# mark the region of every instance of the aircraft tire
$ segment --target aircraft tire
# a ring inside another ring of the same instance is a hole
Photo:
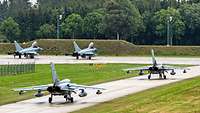
[[[163,79],[166,79],[166,75],[162,76],[165,78]]]
[[[150,74],[148,77],[149,81],[151,78]]]
[[[52,99],[53,98],[49,97],[49,103],[52,103]]]
[[[183,73],[187,73],[186,69],[185,71],[184,69]]]
[[[19,59],[21,59],[21,55],[19,55]]]
[[[89,56],[89,60],[91,60],[91,56]]]
[[[74,101],[73,97],[72,97],[68,100],[72,103],[74,102]]]
[[[34,55],[30,55],[30,58],[33,59],[34,59]]]
[[[77,61],[79,58],[78,54],[76,57]]]
[[[162,79],[162,74],[159,74],[159,78]]]

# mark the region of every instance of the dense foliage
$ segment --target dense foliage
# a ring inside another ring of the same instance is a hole
[[[32,4],[29,0],[3,0],[0,4],[0,41],[14,41],[12,40],[27,41],[42,38],[62,38],[69,39],[67,38],[110,39],[116,39],[118,35],[122,39],[138,44],[166,44],[167,36],[167,29],[170,28],[170,37],[173,37],[173,43],[179,45],[196,45],[200,44],[200,1],[198,0],[38,0],[36,4]],[[60,34],[57,34],[58,30]],[[169,23],[170,16],[171,18]]]

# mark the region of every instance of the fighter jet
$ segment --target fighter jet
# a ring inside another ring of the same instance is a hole
[[[75,84],[76,83],[71,83],[69,79],[65,79],[60,81],[57,76],[55,68],[53,63],[51,63],[52,78],[53,84],[42,85],[29,87],[21,88],[14,89],[14,91],[19,91],[19,95],[20,95],[27,91],[36,91],[38,92],[34,95],[37,97],[41,97],[45,94],[41,93],[44,91],[48,91],[50,93],[49,102],[50,103],[52,103],[53,96],[64,96],[64,97],[68,103],[69,102],[73,103],[74,101],[73,96],[72,98],[72,93],[78,94],[76,93],[79,92],[78,96],[83,97],[87,96],[85,89],[88,89],[97,90],[96,94],[98,95],[102,94],[101,90],[105,90],[104,88],[100,88],[88,86]]]
[[[96,55],[97,50],[98,49],[94,48],[94,44],[92,41],[89,45],[88,48],[82,49],[81,50],[75,41],[73,43],[75,51],[73,51],[75,52],[71,55],[77,58],[75,59],[79,59],[79,55],[80,56],[83,58],[88,58],[90,61],[91,57],[92,57]]]
[[[24,55],[25,58],[29,58],[33,59],[35,55],[39,55],[38,54],[37,52],[42,50],[44,50],[36,45],[37,44],[36,40],[35,43],[34,41],[31,47],[27,48],[22,48],[15,40],[14,42],[16,50],[13,54],[14,54],[14,59],[15,57],[15,56],[19,56],[19,58],[20,60],[22,55]]]
[[[139,68],[135,68],[123,69],[123,70],[128,72],[126,73],[130,73],[130,72],[135,70],[138,71],[136,70],[140,71],[139,74],[139,75],[143,75],[144,73],[144,71],[148,71],[149,72],[148,79],[151,79],[151,75],[154,74],[159,74],[160,80],[161,78],[166,79],[165,71],[166,72],[171,71],[170,73],[171,75],[175,75],[176,74],[175,69],[182,69],[184,70],[183,73],[186,73],[187,68],[174,67],[166,65],[158,64],[157,63],[157,62],[154,55],[154,51],[153,49],[151,50],[152,56],[152,64],[151,66],[147,66]]]

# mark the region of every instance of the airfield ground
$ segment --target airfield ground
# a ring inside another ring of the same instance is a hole
[[[198,76],[200,72],[200,67],[198,66],[194,66],[196,67],[191,67],[191,69],[186,74],[182,74],[181,72],[178,72],[176,76],[171,76],[166,80],[158,80],[155,78],[152,80],[147,80],[147,76],[141,76],[127,79],[110,82],[99,84],[94,86],[101,87],[108,89],[104,91],[102,95],[96,96],[93,91],[88,91],[88,96],[83,98],[80,98],[76,95],[74,95],[75,99],[75,103],[72,104],[68,103],[69,104],[63,102],[63,97],[57,97],[53,100],[54,104],[49,104],[47,100],[49,96],[44,96],[44,97],[27,100],[11,104],[0,106],[0,111],[4,113],[8,113],[6,112],[13,113],[42,113],[65,113],[74,111],[87,107],[111,100],[131,94],[135,93],[152,88],[159,86],[164,85],[171,83],[176,82],[190,78],[192,78]],[[153,104],[150,102],[149,100],[149,104]]]
[[[88,60],[84,59],[76,60],[76,58],[68,56],[35,56],[37,57],[33,60],[34,59],[28,59],[22,58],[24,59],[17,59],[19,58],[14,59],[13,56],[5,55],[0,55],[0,60],[1,58],[0,64],[7,64],[29,62],[36,62],[36,64],[50,64],[50,62],[53,62],[57,64],[78,64],[83,63],[90,64],[94,63],[98,64],[113,63],[120,63],[137,64],[151,64],[152,62],[152,61],[151,57],[112,57],[98,56],[91,59],[93,60]],[[156,57],[158,63],[163,64],[184,64],[195,65],[199,65],[200,63],[200,58],[196,57]]]
[[[150,52],[152,48],[153,50],[154,48],[156,56],[178,56],[183,57],[192,56],[196,56],[196,57],[200,56],[200,46],[172,46],[168,47],[164,45],[135,45],[129,42],[122,40],[88,40],[76,39],[76,41],[80,47],[81,48],[86,48],[90,42],[94,42],[94,45],[98,50],[97,54],[101,56],[150,56]],[[39,54],[44,55],[63,55],[67,53],[72,53],[74,49],[73,47],[73,43],[74,39],[40,39],[35,41],[39,42],[38,43],[38,46],[42,47],[44,50]],[[13,43],[0,43],[0,54],[6,54],[9,52],[13,52],[15,51],[15,47]],[[33,41],[29,42],[25,43],[27,44],[19,44],[23,47],[30,47],[33,42]]]
[[[145,91],[130,95],[107,102],[93,106],[88,108],[82,109],[78,111],[72,112],[75,113],[94,113],[95,110],[95,113],[129,113],[200,113],[200,77],[197,77],[192,79],[186,80],[180,82],[174,83],[164,86],[162,86],[150,89]]]
[[[47,113],[63,113],[75,111],[83,108],[109,101],[110,100],[128,95],[142,91],[151,88],[175,82],[194,77],[198,76],[200,72],[200,67],[198,66],[192,67],[188,74],[180,74],[180,73],[176,76],[169,76],[169,79],[165,80],[147,80],[147,76],[132,78],[105,83],[101,82],[103,82],[135,76],[136,74],[127,75],[120,69],[135,66],[131,64],[112,64],[106,65],[106,63],[128,63],[147,64],[151,64],[151,57],[95,57],[94,60],[75,60],[75,58],[64,56],[39,56],[35,60],[36,64],[48,64],[51,62],[62,64],[66,63],[71,64],[77,64],[64,67],[67,65],[56,65],[59,67],[56,67],[61,79],[68,78],[77,83],[91,84],[102,83],[100,84],[95,86],[103,87],[107,89],[101,96],[95,96],[94,92],[88,91],[88,97],[82,98],[75,96],[75,100],[76,100],[74,104],[68,104],[64,103],[63,97],[57,97],[53,100],[55,104],[48,104],[48,97],[46,96],[40,98],[36,98],[15,103],[0,106],[0,111],[4,113],[8,113],[12,112],[17,113],[33,113],[38,112]],[[18,94],[8,90],[14,87],[28,86],[31,85],[46,84],[51,82],[51,74],[49,65],[40,65],[36,67],[39,68],[39,74],[37,71],[34,76],[26,75],[14,76],[10,76],[0,77],[1,81],[0,85],[5,87],[0,87],[1,91],[0,96],[2,104],[13,102],[26,99],[31,98],[33,93],[28,93],[21,97],[16,95]],[[157,62],[164,64],[184,64],[195,65],[200,64],[200,58],[177,58],[173,57],[167,58],[163,57],[159,57]],[[15,59],[11,56],[5,55],[0,56],[1,61],[0,64],[14,63],[29,62],[34,60],[20,59]],[[97,74],[87,73],[88,72],[96,71],[96,64],[102,64],[104,69],[98,72],[97,70]],[[75,63],[88,63],[84,65]],[[7,92],[11,92],[13,94],[7,94]],[[78,68],[82,71],[77,72]],[[83,77],[80,73],[84,73]],[[76,65],[80,65],[77,68]],[[28,82],[22,82],[26,80]],[[2,97],[3,94],[6,97]],[[93,66],[90,64],[94,64]],[[76,75],[76,77],[73,76]],[[151,104],[151,102],[148,103]]]
[[[138,75],[136,74],[138,73],[127,74],[121,70],[121,69],[139,66],[144,66],[142,65],[119,64],[103,64],[99,65],[79,64],[72,65],[68,64],[58,64],[60,65],[56,65],[56,70],[58,75],[61,80],[64,79],[69,79],[73,82],[80,84],[92,85],[94,84],[111,81],[130,77]],[[21,96],[17,94],[19,93],[17,92],[11,91],[11,89],[19,87],[24,87],[51,83],[52,81],[50,66],[51,65],[36,65],[36,73],[29,74],[25,74],[9,76],[1,76],[0,79],[0,105],[14,102],[26,99],[33,98],[34,93],[28,93]]]

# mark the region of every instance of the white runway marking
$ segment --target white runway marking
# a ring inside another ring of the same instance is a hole
[[[191,67],[191,69],[185,74],[180,73],[182,72],[178,72],[177,75],[173,76],[166,76],[169,78],[166,80],[157,80],[158,76],[157,75],[153,76],[152,77],[153,80],[149,80],[147,79],[147,75],[143,76],[135,77],[127,79],[121,80],[95,85],[95,86],[100,87],[106,88],[108,90],[103,91],[103,95],[97,95],[93,94],[96,93],[89,90],[88,92],[88,96],[83,98],[76,96],[78,95],[73,95],[75,100],[75,103],[71,104],[72,103],[65,103],[65,101],[63,97],[57,97],[53,98],[53,104],[49,104],[48,101],[48,97],[50,96],[46,96],[39,98],[31,99],[11,104],[0,106],[0,112],[3,113],[65,113],[70,112],[94,105],[103,102],[107,101],[124,96],[148,89],[159,86],[175,82],[194,77],[198,76],[200,73],[200,66],[194,66],[196,67]]]

